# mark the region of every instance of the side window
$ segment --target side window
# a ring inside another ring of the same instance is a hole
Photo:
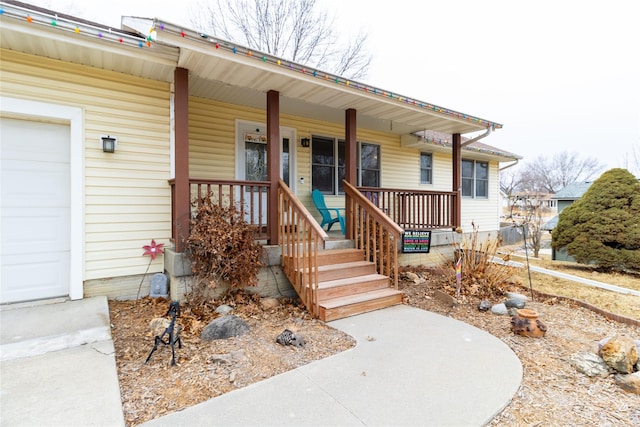
[[[432,154],[428,153],[420,153],[420,184],[432,184],[432,175],[433,163]]]
[[[476,182],[476,186],[475,197],[482,198],[488,198],[488,162],[476,162],[475,174]]]
[[[473,161],[466,160],[462,160],[462,195],[464,197],[473,197],[473,192],[474,188],[473,183],[474,182],[473,175],[474,168],[473,167]]]
[[[462,160],[462,196],[467,197],[484,198],[488,198],[488,194],[489,166],[488,162],[484,162],[468,160]]]

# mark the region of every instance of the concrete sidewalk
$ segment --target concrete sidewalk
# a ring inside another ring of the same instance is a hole
[[[144,424],[148,427],[171,426],[335,426],[358,425],[393,426],[480,426],[486,424],[509,403],[521,384],[522,368],[520,361],[506,344],[486,332],[456,320],[408,306],[396,306],[331,322],[331,326],[352,335],[358,342],[355,348],[323,360],[318,361]]]
[[[124,426],[124,421],[115,361],[115,353],[110,331],[108,304],[105,296],[75,301],[61,301],[49,304],[2,306],[0,317],[0,426]]]
[[[502,341],[481,330],[450,318],[407,306],[395,306],[328,323],[358,339],[357,346],[352,349],[149,422],[145,426],[268,426],[355,425],[398,426],[421,425],[446,426],[479,426],[487,423],[509,403],[521,383],[522,367],[517,357]],[[1,342],[0,425],[23,426],[123,426],[124,422],[109,323],[108,306],[105,298],[90,298],[85,300],[0,310]]]

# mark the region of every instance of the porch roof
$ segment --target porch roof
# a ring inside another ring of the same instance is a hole
[[[275,90],[280,93],[280,110],[282,114],[289,114],[336,123],[344,123],[344,111],[351,108],[358,111],[358,127],[402,135],[407,135],[427,129],[450,134],[482,131],[488,128],[499,129],[503,125],[452,110],[294,63],[157,19],[122,17],[122,30],[113,28],[17,1],[7,0],[1,2],[2,8],[0,31],[1,47],[3,48],[168,82],[173,81],[173,72],[176,66],[188,69],[190,73],[190,95],[264,109],[266,109],[266,91]]]
[[[148,34],[157,43],[180,48],[178,66],[188,69],[190,73],[190,95],[264,109],[266,105],[265,93],[270,90],[277,90],[281,95],[280,110],[282,114],[290,114],[337,123],[344,123],[344,111],[351,108],[357,110],[359,127],[402,135],[426,129],[452,134],[457,133],[462,134],[484,130],[488,128],[498,129],[503,126],[497,123],[435,105],[289,61],[230,42],[178,26],[161,20],[131,17],[122,17],[123,28],[143,34]]]

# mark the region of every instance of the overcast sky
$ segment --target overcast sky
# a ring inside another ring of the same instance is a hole
[[[540,154],[551,155],[565,150],[597,158],[610,167],[625,167],[625,155],[631,155],[633,147],[640,156],[640,28],[638,21],[637,0],[610,0],[606,2],[587,0],[540,0],[533,2],[506,0],[466,0],[446,1],[424,0],[318,0],[319,4],[335,14],[340,31],[346,33],[362,28],[369,34],[369,46],[373,60],[368,76],[363,81],[380,88],[500,123],[505,126],[482,141],[521,155],[530,160]],[[198,0],[30,0],[31,3],[117,27],[122,15],[156,18],[191,27],[189,17],[197,11]]]

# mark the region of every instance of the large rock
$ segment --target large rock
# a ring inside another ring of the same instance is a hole
[[[640,372],[636,372],[628,375],[623,375],[619,374],[615,375],[614,378],[617,384],[624,390],[631,393],[640,394]]]
[[[528,300],[528,297],[522,294],[514,292],[506,292],[506,294],[505,294],[508,299],[516,299],[524,301]]]
[[[218,306],[215,311],[216,313],[225,315],[233,311],[233,308],[231,306],[224,304],[219,306]]]
[[[507,306],[503,303],[498,303],[500,304],[496,304],[491,307],[491,311],[493,314],[500,315],[504,315],[508,314]]]
[[[403,277],[410,281],[414,282],[416,284],[420,283],[421,281],[420,277],[416,274],[412,272],[408,271],[407,271],[403,273]]]
[[[601,357],[593,353],[587,352],[581,352],[575,354],[570,357],[571,364],[580,372],[590,377],[606,377],[609,373],[609,367]]]
[[[507,308],[512,308],[523,309],[525,306],[525,300],[521,299],[513,298],[505,301],[504,303]]]
[[[634,340],[628,337],[620,336],[609,339],[600,349],[599,354],[608,365],[620,373],[629,374],[633,372],[634,366],[638,361],[638,352]]]
[[[232,315],[228,315],[216,319],[209,323],[203,330],[201,334],[201,339],[207,341],[222,339],[226,339],[231,337],[244,335],[245,333],[249,332],[249,327],[247,323],[239,317]]]
[[[481,311],[487,311],[491,308],[492,304],[488,301],[487,300],[483,300],[479,303],[478,308],[478,310]]]

